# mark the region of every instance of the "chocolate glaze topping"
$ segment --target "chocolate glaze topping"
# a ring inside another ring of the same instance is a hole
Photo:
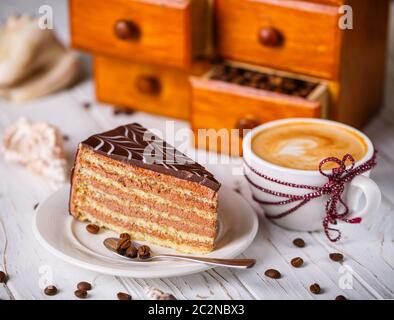
[[[90,148],[96,152],[119,161],[157,172],[167,174],[185,180],[195,182],[217,191],[220,187],[220,183],[215,179],[213,175],[202,166],[188,157],[142,126],[137,123],[131,123],[103,133],[94,135],[82,142],[82,145]]]

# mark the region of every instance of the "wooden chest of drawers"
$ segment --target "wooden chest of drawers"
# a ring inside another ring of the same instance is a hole
[[[231,154],[240,153],[229,144],[225,148],[211,145],[199,134],[201,130],[229,130],[239,128],[239,122],[247,121],[250,127],[273,119],[288,117],[326,117],[358,127],[362,127],[380,107],[383,93],[389,0],[144,0],[98,0],[93,3],[88,0],[70,0],[72,42],[74,46],[91,52],[97,56],[95,61],[97,96],[99,100],[135,109],[189,120],[196,135],[196,146]],[[237,77],[231,80],[211,79],[206,67],[213,58],[223,60],[236,65],[247,63],[246,68],[277,74],[296,79],[307,79],[318,84],[310,95],[299,97],[287,92],[278,93],[272,88],[256,86],[252,88],[241,84]],[[196,72],[196,59],[206,58],[207,63]]]

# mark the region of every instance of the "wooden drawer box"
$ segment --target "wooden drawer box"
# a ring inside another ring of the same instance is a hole
[[[101,101],[136,110],[154,113],[181,119],[188,119],[190,107],[190,85],[188,79],[188,74],[181,70],[175,68],[149,65],[101,56],[96,56],[94,60],[94,68],[97,98]]]
[[[207,45],[208,33],[205,29],[209,25],[206,20],[209,12],[206,0],[114,0],[108,1],[70,0],[70,9],[72,45],[77,48],[92,52],[149,64],[154,63],[187,69],[191,66],[192,58],[205,50]]]
[[[339,14],[338,7],[334,6],[308,2],[289,0],[215,0],[216,46],[219,54],[226,58],[290,71],[328,79],[337,79],[339,62],[341,35],[338,25]]]
[[[202,77],[191,77],[192,91],[192,100],[191,123],[195,138],[195,143],[197,147],[230,155],[239,155],[241,151],[241,138],[244,133],[241,129],[252,129],[253,127],[268,121],[290,117],[325,117],[328,97],[326,84],[317,82],[317,80],[264,68],[258,68],[238,63],[230,63],[231,66],[249,70],[259,71],[277,78],[282,77],[301,80],[316,83],[305,98],[290,95],[223,81],[212,79],[213,70]],[[216,136],[221,136],[218,142]]]

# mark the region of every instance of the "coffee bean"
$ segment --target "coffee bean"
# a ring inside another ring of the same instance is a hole
[[[255,81],[253,81],[253,80],[249,82],[248,85],[250,87],[255,88],[259,88],[259,82]]]
[[[251,81],[259,82],[260,83],[267,82],[268,78],[268,76],[262,73],[254,72],[253,76],[251,77]]]
[[[143,245],[138,248],[138,257],[141,259],[146,259],[150,257],[150,248],[148,247],[149,246]]]
[[[228,75],[224,74],[225,75],[221,75],[213,76],[211,78],[212,80],[216,80],[220,81],[229,82],[231,81],[231,79]]]
[[[69,140],[69,136],[67,135],[63,135],[63,137],[64,141],[68,141]]]
[[[89,109],[91,107],[91,103],[89,102],[85,102],[84,104],[83,102],[83,106],[85,109]]]
[[[89,224],[86,226],[86,230],[90,233],[92,234],[96,234],[100,231],[100,227],[94,224]]]
[[[247,80],[251,80],[255,78],[254,77],[255,72],[246,70],[243,74],[243,78]]]
[[[79,289],[74,292],[75,296],[81,299],[85,299],[86,298],[88,294],[87,291],[83,290],[79,290]]]
[[[122,239],[126,239],[131,240],[131,238],[129,234],[127,233],[123,233],[119,235],[119,238]]]
[[[287,78],[283,80],[281,89],[285,92],[287,93],[291,93],[295,91],[297,89],[297,85],[295,81],[292,79],[287,79]]]
[[[0,283],[6,283],[8,279],[8,277],[6,273],[2,271],[0,271]]]
[[[241,85],[245,83],[247,81],[241,76],[237,76],[231,79],[231,81],[232,83]]]
[[[298,257],[294,258],[291,261],[291,265],[296,268],[298,268],[302,266],[304,262],[302,258]]]
[[[129,108],[122,106],[114,106],[113,114],[116,115],[132,115],[135,111]]]
[[[125,256],[129,258],[133,258],[137,257],[138,253],[138,252],[137,248],[133,245],[131,245],[126,251]]]
[[[273,89],[268,83],[264,82],[259,82],[258,84],[258,88],[262,90],[265,90],[272,91]]]
[[[299,90],[297,94],[302,97],[306,98],[310,93],[310,90],[306,89],[303,89]]]
[[[33,207],[34,210],[36,210],[39,205],[39,203],[36,203]]]
[[[277,279],[281,278],[281,274],[278,270],[274,269],[268,269],[265,271],[265,275],[270,278]]]
[[[128,239],[124,238],[120,238],[117,243],[117,249],[116,247],[117,252],[123,255],[124,255],[126,251],[131,245],[131,241]]]
[[[54,285],[50,285],[48,286],[44,289],[44,293],[49,296],[53,296],[57,294],[58,290],[57,289]]]
[[[228,73],[230,77],[235,77],[239,75],[242,75],[243,71],[242,69],[234,67],[230,67],[230,68],[227,73]]]
[[[297,238],[293,240],[293,244],[298,247],[301,248],[305,247],[305,243],[303,239],[299,238]]]
[[[222,77],[223,76],[227,73],[227,66],[225,65],[217,65],[214,70],[212,77],[217,78],[217,79]]]
[[[132,299],[131,295],[128,294],[123,292],[119,292],[118,294],[117,292],[117,296],[118,300],[132,300]]]
[[[336,262],[340,262],[343,261],[343,257],[344,258],[342,254],[340,253],[330,253],[329,256],[330,259]]]
[[[338,295],[335,299],[336,300],[347,300],[347,298],[346,297],[342,295]]]
[[[279,77],[280,76],[270,75],[268,78],[268,82],[274,87],[276,88],[277,87],[281,86],[283,81],[283,78]]]
[[[88,291],[92,289],[92,285],[89,283],[84,281],[77,283],[77,289],[78,289],[82,291]]]
[[[319,285],[320,284],[315,283],[310,286],[310,290],[313,294],[317,294],[321,293],[321,289]]]

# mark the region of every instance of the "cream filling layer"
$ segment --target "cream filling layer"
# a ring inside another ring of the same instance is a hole
[[[161,233],[170,235],[182,239],[191,241],[195,241],[209,244],[213,242],[214,239],[211,237],[204,236],[191,233],[187,233],[176,229],[170,226],[166,226],[151,222],[146,219],[135,217],[130,217],[122,215],[106,207],[91,199],[90,198],[88,203],[86,206],[101,212],[103,214],[113,219],[123,221],[127,223],[134,224],[140,227],[152,230]],[[77,204],[78,204],[84,207],[84,204],[80,204],[77,200]]]
[[[137,209],[143,212],[156,217],[162,217],[173,221],[182,222],[186,223],[191,226],[201,227],[201,224],[197,224],[189,221],[185,221],[185,220],[178,216],[169,214],[163,211],[159,211],[150,207],[146,205],[140,204],[135,204],[130,201],[120,199],[116,196],[104,193],[96,189],[90,185],[86,185],[82,187],[91,192],[90,195],[92,195],[94,200],[100,201],[101,198],[108,200],[114,201],[123,206],[127,208],[132,208]],[[83,189],[77,188],[76,193],[77,197],[86,195]],[[212,230],[209,227],[205,229]]]
[[[127,187],[124,186],[120,183],[112,179],[107,178],[90,169],[84,168],[80,168],[79,172],[81,176],[85,176],[96,180],[101,183],[103,183],[109,186],[117,188],[123,192],[127,193],[131,193],[141,198],[146,199],[152,199],[158,203],[176,208],[176,209],[184,211],[186,210],[199,216],[203,218],[216,219],[216,214],[208,211],[201,210],[197,208],[193,207],[186,208],[178,205],[168,200],[157,195],[152,193],[148,193],[142,190],[137,188]]]
[[[190,190],[176,187],[177,186],[170,185],[160,181],[152,181],[152,179],[146,178],[142,176],[134,174],[132,171],[119,168],[109,163],[105,163],[105,170],[111,173],[111,172],[123,176],[125,176],[131,179],[143,182],[144,184],[151,185],[157,185],[161,187],[166,190],[174,190],[179,193],[183,193],[193,198],[197,201],[209,203],[209,204],[216,205],[216,201],[210,199],[204,198],[199,198],[199,194],[195,193]],[[97,166],[102,167],[102,161],[95,157],[88,154],[84,154],[82,158],[88,162]]]
[[[172,240],[159,238],[151,235],[142,233],[137,231],[131,231],[109,223],[106,223],[98,219],[86,212],[80,210],[80,213],[83,219],[85,219],[101,227],[104,227],[114,231],[120,234],[123,233],[129,233],[133,239],[143,241],[147,241],[160,246],[173,248],[179,251],[186,253],[207,253],[213,251],[213,244],[205,245],[207,244],[199,245],[193,245],[181,243],[178,243]]]

